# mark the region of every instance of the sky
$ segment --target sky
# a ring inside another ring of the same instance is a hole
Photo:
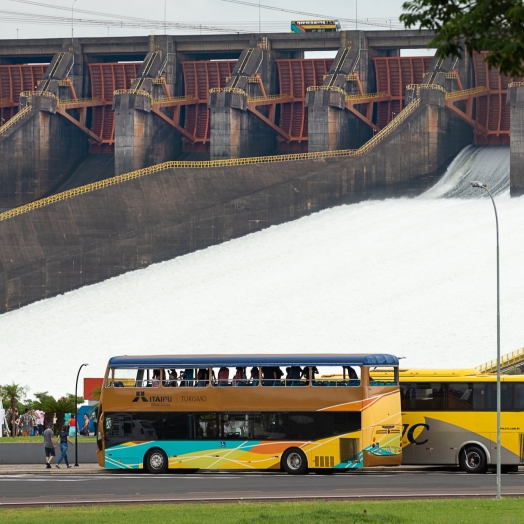
[[[166,11],[166,22],[174,24],[183,24],[166,30],[171,34],[192,34],[205,33],[211,30],[230,32],[239,31],[258,32],[260,23],[261,32],[289,32],[289,20],[325,17],[341,19],[342,29],[355,29],[355,21],[357,17],[359,29],[374,29],[403,28],[398,20],[403,0],[325,0],[321,2],[310,0],[261,0],[259,9],[257,0],[150,0],[146,2],[137,0],[114,0],[110,2],[99,0],[41,0],[0,0],[0,39],[67,37],[71,36],[71,16],[73,7],[74,33],[77,37],[124,36],[136,35],[163,34],[164,7]],[[313,16],[302,15],[275,10],[269,7],[309,13]],[[149,27],[119,27],[127,24],[136,25],[138,20]],[[84,25],[86,20],[95,20],[97,25]],[[47,19],[51,17],[59,17],[60,21]]]
[[[496,357],[496,253],[494,212],[490,200],[477,192],[470,198],[436,198],[429,193],[420,198],[371,201],[336,207],[281,225],[43,301],[0,316],[1,349],[0,383],[17,382],[35,392],[47,391],[56,396],[74,392],[76,374],[81,363],[89,363],[79,377],[102,377],[109,358],[118,355],[232,353],[390,353],[403,358],[402,367],[474,367]],[[501,257],[501,354],[524,347],[524,197],[510,198],[507,190],[495,197],[499,214]],[[468,189],[471,176],[483,180],[482,166],[486,164],[485,174],[493,170],[483,155],[460,161],[456,175]],[[509,184],[509,150],[497,157],[505,166],[506,188]],[[441,181],[447,186],[452,182],[447,174]]]

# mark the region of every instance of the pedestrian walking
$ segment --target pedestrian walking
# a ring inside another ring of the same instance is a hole
[[[55,449],[56,445],[54,442],[53,424],[49,424],[47,428],[44,432],[44,446],[46,458],[46,468],[49,469],[51,468],[51,463],[55,454]]]
[[[20,430],[22,434],[22,436],[30,436],[31,431],[32,427],[32,419],[28,408],[26,408],[23,415],[20,418]]]
[[[56,464],[56,468],[60,469],[60,463],[64,460],[68,469],[72,467],[69,464],[67,453],[68,449],[68,444],[75,445],[69,438],[68,427],[67,425],[63,425],[61,430],[56,438],[56,443],[59,442],[61,454]]]

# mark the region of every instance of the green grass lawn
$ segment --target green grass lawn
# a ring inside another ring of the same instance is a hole
[[[44,438],[40,436],[30,437],[20,436],[18,437],[4,437],[0,438],[0,444],[19,443],[42,443]],[[78,438],[78,442],[95,442],[95,437],[85,437],[80,435],[76,438]],[[74,437],[70,437],[71,441],[74,441]]]
[[[42,507],[34,509],[0,509],[0,521],[12,523],[55,523],[59,521],[70,523],[117,523],[134,524],[158,522],[169,523],[226,523],[230,524],[253,523],[292,523],[296,524],[353,523],[394,524],[398,523],[479,524],[520,523],[524,521],[523,503],[522,499],[506,499],[499,501],[488,499],[455,499],[451,500],[423,500],[368,502],[303,502],[269,503],[140,505],[132,506],[103,506],[54,508]]]

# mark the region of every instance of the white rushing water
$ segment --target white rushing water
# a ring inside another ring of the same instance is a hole
[[[510,182],[510,146],[496,146],[484,147],[471,145],[464,148],[451,163],[444,175],[435,186],[422,195],[422,198],[450,198],[454,197],[467,198],[489,198],[486,192],[472,187],[470,182],[476,180],[486,183],[493,195],[497,195],[509,190]]]
[[[102,377],[108,358],[115,355],[168,353],[389,352],[406,358],[403,365],[436,367],[475,366],[496,356],[496,288],[495,227],[492,203],[484,198],[426,198],[373,201],[339,207],[94,285],[0,316],[1,349],[0,384],[13,381],[29,387],[31,392],[48,391],[57,396],[74,390],[76,373],[81,362],[91,363],[80,376]],[[510,198],[507,191],[497,196],[501,239],[501,311],[502,353],[524,347],[524,198]]]

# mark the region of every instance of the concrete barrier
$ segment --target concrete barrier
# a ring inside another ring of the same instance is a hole
[[[2,438],[0,441],[0,464],[34,464],[45,463],[45,455],[43,441],[40,443],[27,443],[5,442],[9,438]],[[78,462],[88,464],[97,463],[97,450],[96,443],[93,439],[93,442],[78,442]],[[68,458],[70,463],[74,465],[75,459],[75,447],[70,445],[68,451]],[[54,464],[60,455],[60,449],[57,445],[56,452],[56,457],[53,462]]]

